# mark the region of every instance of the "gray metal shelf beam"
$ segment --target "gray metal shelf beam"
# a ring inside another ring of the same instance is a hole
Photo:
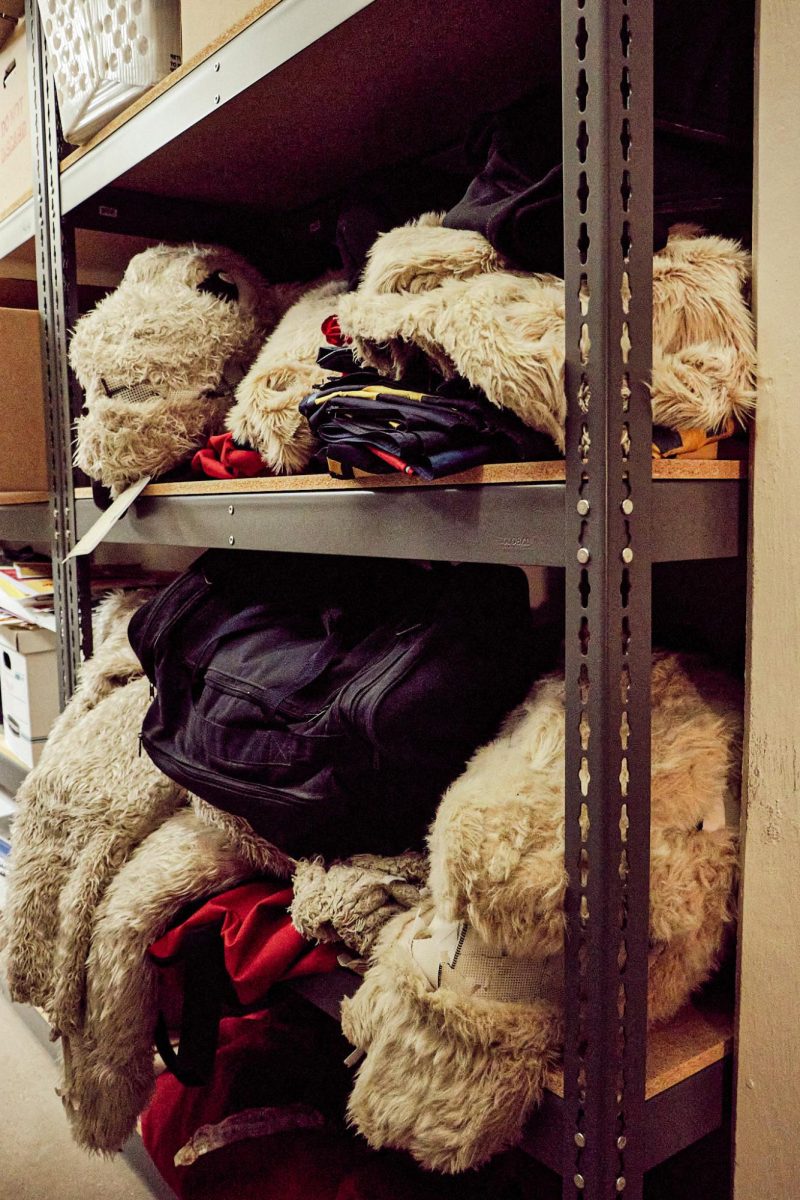
[[[373,0],[338,0],[334,5],[322,0],[282,0],[275,8],[265,13],[217,52],[188,73],[175,87],[168,89],[61,174],[61,208],[67,214],[101,189],[113,183],[142,160],[180,135],[370,4]]]
[[[49,542],[52,536],[52,518],[50,506],[46,501],[29,504],[0,505],[0,541],[44,541]]]
[[[450,487],[257,494],[237,493],[142,498],[109,533],[107,541],[141,545],[152,544],[273,550],[552,565],[564,565],[564,483]],[[655,562],[734,557],[742,551],[745,528],[745,483],[738,480],[658,480],[653,486],[652,555]],[[91,499],[77,501],[78,536],[83,536],[100,514]]]

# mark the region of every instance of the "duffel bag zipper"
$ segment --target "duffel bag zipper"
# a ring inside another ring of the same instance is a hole
[[[150,670],[154,671],[157,650],[166,634],[172,630],[177,622],[181,620],[192,607],[207,597],[210,586],[210,581],[203,577],[207,586],[199,595],[194,587],[196,576],[189,577],[192,584],[192,590],[188,598],[184,599],[169,621],[158,628],[153,639],[149,641],[149,632],[153,624],[157,619],[163,607],[174,598],[166,591],[159,596],[139,632],[139,644],[149,644],[149,653],[145,651],[142,657],[149,658]],[[146,664],[142,661],[142,666],[149,675]]]
[[[350,697],[340,699],[340,708],[345,711],[350,724],[355,726],[354,713],[364,696],[380,681],[390,674],[392,670],[408,653],[408,645],[403,645],[388,656],[382,659],[367,680],[363,682]],[[364,724],[364,731],[372,749],[372,762],[375,769],[380,768],[380,758],[374,743],[374,713],[378,706],[378,701],[367,707]],[[413,624],[396,631],[395,636],[401,638],[423,627],[424,622],[418,621]],[[406,672],[399,672],[393,684],[401,679]]]

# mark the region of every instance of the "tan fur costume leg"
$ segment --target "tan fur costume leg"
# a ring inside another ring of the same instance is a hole
[[[527,1115],[540,1099],[547,1071],[554,1063],[561,1038],[560,1014],[552,1004],[506,1004],[458,995],[447,988],[433,989],[402,944],[401,936],[412,918],[404,914],[387,925],[374,961],[355,997],[342,1003],[342,1029],[349,1041],[368,1054],[360,1067],[348,1107],[348,1116],[375,1149],[388,1146],[407,1150],[428,1169],[455,1172],[476,1167],[518,1140]]]
[[[352,1120],[373,1146],[405,1147],[426,1167],[454,1171],[474,1166],[517,1139],[540,1096],[544,1073],[559,1051],[561,1034],[557,1010],[543,1002],[518,1006],[455,992],[444,973],[436,989],[419,969],[403,940],[406,930],[398,917],[382,936],[361,990],[343,1007],[345,1034],[368,1055],[359,1072],[349,1109]],[[738,831],[731,824],[712,831],[696,827],[721,809],[733,814],[740,784],[741,686],[690,655],[655,654],[652,675],[652,782],[649,1021],[669,1020],[716,967],[733,923]],[[493,741],[477,752],[460,778],[445,793],[429,838],[431,907],[437,917],[468,922],[492,952],[544,958],[562,950],[564,930],[564,679],[553,677],[540,681]]]
[[[287,859],[261,839],[239,840],[238,829],[232,838],[228,825],[188,808],[173,815],[145,838],[114,878],[97,909],[93,923],[86,972],[87,985],[84,1023],[65,1043],[65,1078],[62,1094],[76,1140],[89,1150],[115,1152],[133,1131],[136,1119],[148,1101],[154,1084],[153,1034],[157,1012],[156,969],[146,957],[147,946],[164,932],[173,917],[186,902],[226,890],[256,873],[285,873]]]
[[[77,1019],[82,992],[91,902],[95,903],[126,855],[166,815],[185,802],[185,794],[138,753],[138,732],[148,701],[148,686],[127,639],[127,620],[144,597],[140,594],[107,602],[97,621],[100,643],[93,659],[84,665],[76,693],[54,726],[41,758],[18,792],[19,813],[14,824],[14,854],[3,921],[6,971],[13,998],[43,1006],[59,1027],[70,1028]]]

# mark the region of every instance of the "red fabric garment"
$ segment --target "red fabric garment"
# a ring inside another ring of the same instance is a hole
[[[153,1100],[142,1118],[142,1142],[161,1173],[181,1200],[513,1200],[554,1200],[560,1191],[519,1190],[513,1157],[503,1155],[478,1171],[448,1178],[420,1169],[408,1155],[391,1151],[373,1152],[363,1140],[344,1128],[344,1112],[352,1075],[342,1061],[351,1049],[334,1023],[299,997],[286,997],[262,1013],[222,1020],[214,1077],[205,1088],[186,1088],[168,1073],[159,1078]],[[284,1105],[300,1101],[317,1109],[329,1123],[327,1128],[292,1130],[238,1141],[205,1154],[189,1166],[175,1167],[174,1156],[202,1125],[216,1124],[231,1114],[253,1108]],[[531,1163],[526,1159],[521,1179],[531,1177]]]
[[[181,988],[180,970],[169,970],[169,960],[179,954],[183,932],[188,929],[204,925],[220,923],[226,969],[240,1003],[248,1007],[263,1001],[273,983],[303,976],[330,972],[336,968],[340,945],[334,943],[314,944],[305,939],[293,928],[288,912],[292,899],[292,889],[264,879],[230,889],[208,900],[194,913],[151,945],[149,955],[163,967],[160,981],[164,1008],[169,1012]]]
[[[351,1076],[343,1061],[351,1048],[330,1019],[296,996],[273,1002],[264,1012],[222,1019],[213,1077],[204,1087],[186,1087],[168,1072],[159,1076],[154,1097],[141,1122],[143,1143],[160,1172],[179,1197],[201,1195],[243,1198],[251,1193],[239,1192],[235,1183],[225,1191],[225,1170],[218,1172],[213,1160],[226,1159],[230,1151],[214,1151],[190,1167],[175,1167],[174,1155],[202,1125],[217,1123],[227,1116],[250,1108],[303,1102],[319,1110],[329,1121],[338,1121],[344,1113]],[[208,1188],[194,1192],[186,1185],[194,1174],[205,1178]],[[276,1134],[273,1139],[292,1139],[313,1131],[300,1130],[296,1133]],[[317,1199],[317,1192],[308,1191],[302,1200]],[[280,1199],[288,1200],[289,1192]]]
[[[234,443],[232,434],[228,432],[210,437],[206,446],[197,451],[192,460],[192,468],[196,473],[219,479],[248,478],[271,474],[259,453],[252,449],[239,447]]]
[[[321,330],[328,344],[334,346],[340,347],[352,344],[352,337],[343,335],[342,333],[337,315],[333,314],[324,319],[321,325]]]

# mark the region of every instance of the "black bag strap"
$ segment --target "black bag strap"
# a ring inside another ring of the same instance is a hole
[[[207,1084],[213,1073],[224,996],[228,988],[220,921],[184,930],[180,955],[168,961],[180,961],[183,965],[183,997],[178,1052],[173,1048],[163,1013],[159,1013],[154,1036],[156,1047],[167,1068],[184,1086],[195,1087]]]
[[[322,675],[327,668],[348,645],[342,628],[334,628],[309,657],[302,670],[293,676],[283,694],[272,695],[270,707],[274,716],[298,716],[303,710],[295,710],[291,703],[293,698]],[[192,676],[192,690],[194,694],[202,682],[202,677],[220,646],[225,642],[236,638],[249,631],[264,626],[263,612],[258,619],[253,615],[251,620],[243,619],[239,624],[217,633],[206,641],[195,658]]]

